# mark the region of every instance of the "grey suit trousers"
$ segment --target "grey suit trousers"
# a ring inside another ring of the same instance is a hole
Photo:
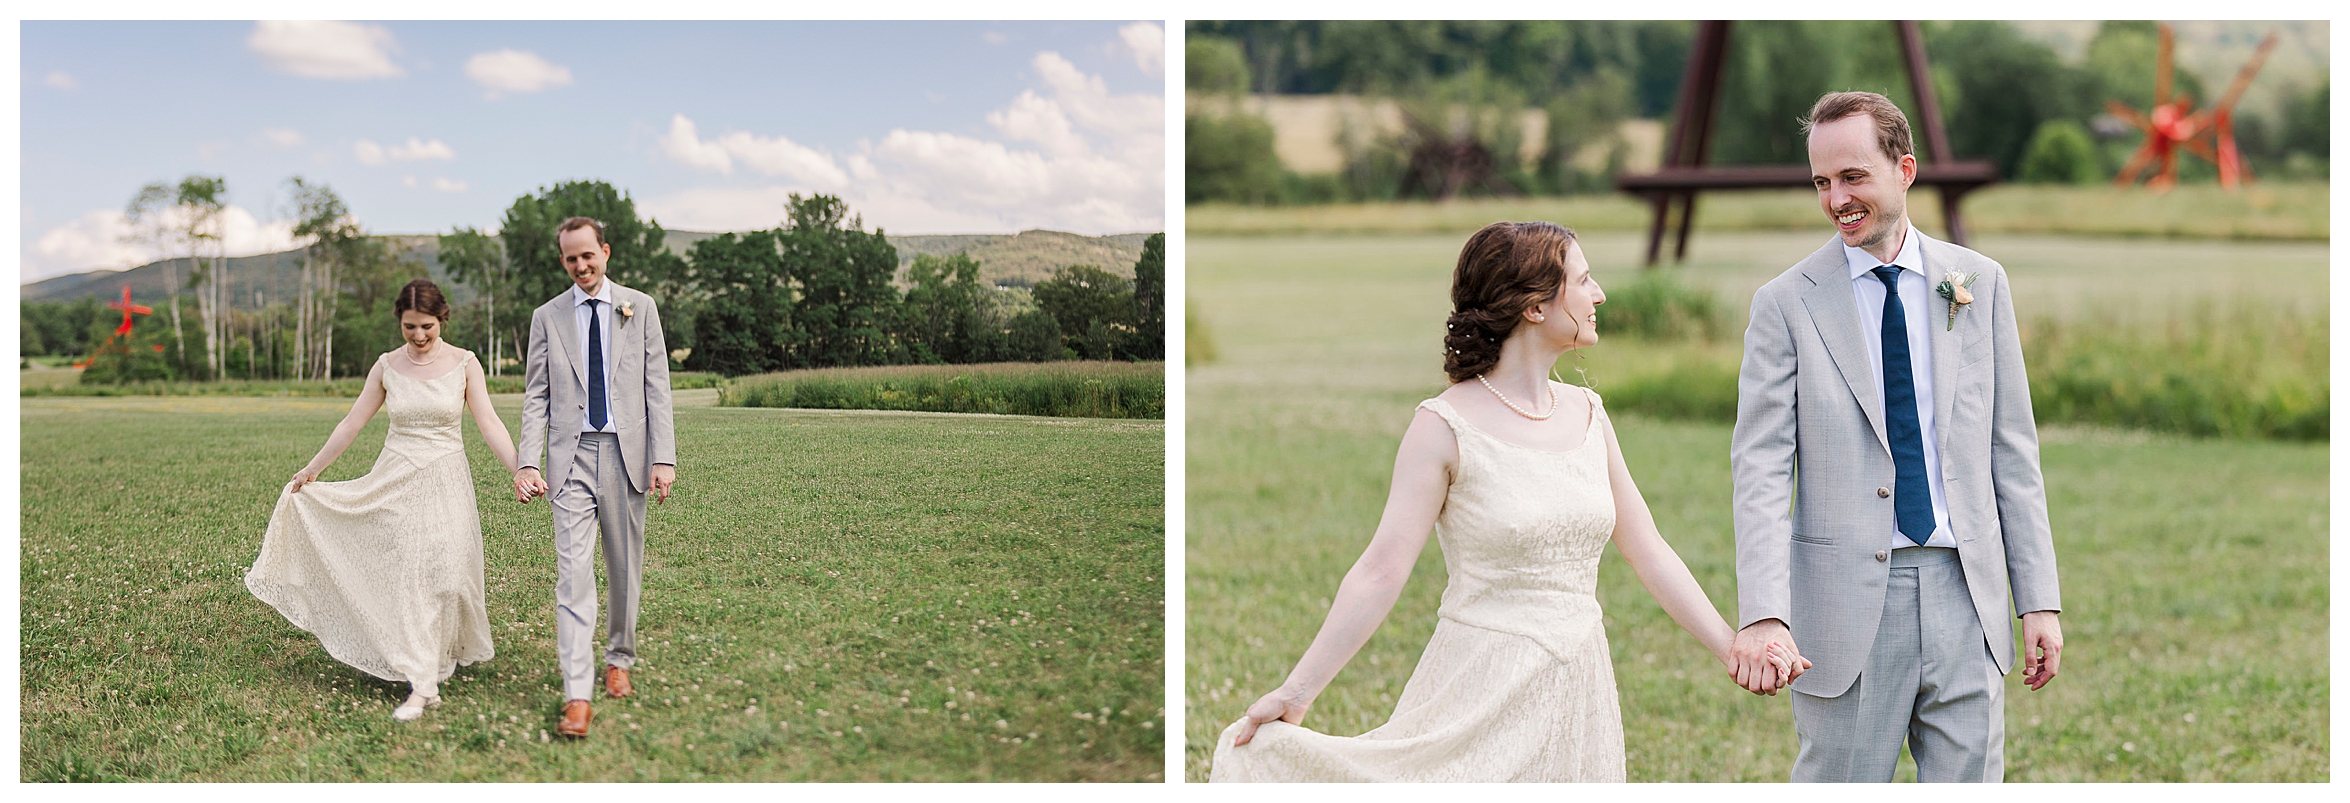
[[[632,668],[636,657],[635,633],[643,557],[646,495],[635,491],[625,476],[617,435],[608,433],[580,434],[567,480],[550,495],[554,516],[557,564],[556,647],[567,699],[591,699],[595,681],[591,642],[597,611],[593,558],[596,532],[600,530],[609,591],[608,639],[603,662],[625,669]]]
[[[1890,782],[1905,736],[1922,782],[1999,782],[2003,775],[2003,676],[1989,651],[1954,548],[1893,549],[1882,616],[1873,647],[1854,684],[1839,697],[1824,698],[1793,691],[1793,712],[1801,745],[1791,777],[1796,782]]]

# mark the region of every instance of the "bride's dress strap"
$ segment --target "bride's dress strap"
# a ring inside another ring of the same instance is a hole
[[[1430,398],[1419,403],[1418,408],[1429,410],[1436,413],[1448,423],[1454,431],[1457,438],[1467,425],[1456,409],[1451,406],[1448,401],[1441,398]]]

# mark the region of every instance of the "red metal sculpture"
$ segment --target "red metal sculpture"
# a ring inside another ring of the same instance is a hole
[[[131,290],[126,284],[122,289],[122,300],[118,302],[109,302],[107,308],[121,310],[123,314],[122,322],[108,339],[95,350],[88,359],[72,364],[76,368],[87,368],[97,356],[118,339],[128,335],[133,329],[134,315],[149,315],[153,313],[152,307],[133,304],[131,300]],[[159,345],[155,348],[159,351],[163,348]]]
[[[2158,26],[2156,89],[2153,108],[2145,114],[2116,100],[2108,100],[2109,112],[2145,132],[2146,140],[2116,176],[2116,186],[2130,187],[2150,164],[2159,162],[2159,171],[2147,181],[2147,188],[2157,194],[2169,191],[2177,182],[2176,155],[2181,149],[2216,164],[2221,186],[2231,192],[2252,178],[2240,155],[2232,132],[2232,114],[2235,105],[2276,44],[2276,34],[2267,35],[2215,107],[2197,113],[2192,98],[2183,93],[2172,98],[2174,33],[2167,22]]]

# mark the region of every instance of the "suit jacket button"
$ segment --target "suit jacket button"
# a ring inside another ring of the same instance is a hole
[[[1881,487],[1876,490],[1877,497],[1883,498],[1887,498],[1891,495],[1889,489]]]
[[[1879,550],[1873,555],[1878,562],[1885,562],[1889,560],[1889,552],[1885,550]]]

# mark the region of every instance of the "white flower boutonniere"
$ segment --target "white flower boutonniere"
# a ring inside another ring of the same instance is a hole
[[[633,303],[624,301],[616,305],[616,310],[621,318],[619,325],[624,326],[629,319],[633,318]]]
[[[1979,273],[1970,273],[1962,271],[1951,271],[1946,273],[1943,280],[1936,286],[1936,292],[1942,297],[1950,302],[1946,331],[1954,328],[1956,315],[1965,307],[1973,302],[1974,298],[1969,288],[1979,277]]]

